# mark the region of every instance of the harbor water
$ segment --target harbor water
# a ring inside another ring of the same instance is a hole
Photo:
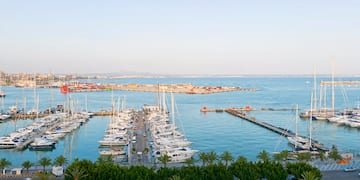
[[[176,124],[186,135],[187,139],[193,143],[191,147],[202,152],[208,152],[213,150],[220,154],[225,151],[229,151],[236,157],[241,155],[246,157],[250,160],[255,160],[258,153],[263,150],[270,152],[276,152],[284,150],[293,150],[286,138],[261,127],[225,113],[212,112],[204,113],[199,110],[204,106],[212,108],[244,107],[248,105],[256,109],[266,108],[281,109],[289,109],[299,105],[300,111],[304,111],[310,108],[310,99],[313,88],[313,79],[309,77],[269,77],[265,78],[259,77],[235,77],[233,78],[137,78],[82,80],[84,81],[104,83],[154,84],[191,83],[198,86],[234,86],[254,88],[258,88],[260,91],[250,92],[239,91],[213,94],[175,94],[176,106],[175,110]],[[59,89],[38,89],[7,87],[1,87],[7,96],[1,100],[1,109],[7,111],[9,107],[14,105],[29,110],[36,106],[33,101],[39,96],[39,109],[43,110],[48,107],[66,103],[69,98],[77,102],[80,110],[86,109],[93,111],[110,110],[112,97],[126,99],[126,108],[141,109],[144,104],[157,104],[158,94],[146,92],[115,91],[88,92],[65,94],[61,94]],[[44,156],[53,159],[62,154],[71,161],[75,158],[95,160],[99,157],[98,142],[102,138],[110,117],[93,117],[89,121],[57,143],[55,149],[51,151],[32,151],[28,149],[21,151],[13,149],[0,149],[0,158],[6,158],[15,166],[21,166],[23,161],[28,160],[35,162]],[[348,151],[357,154],[360,147],[360,129],[352,128],[329,123],[325,121],[312,121],[312,137],[329,147],[336,144],[340,151]],[[259,111],[249,112],[248,116],[253,116],[258,120],[295,131],[295,110],[285,111]],[[360,87],[356,86],[336,86],[335,91],[335,109],[355,108],[359,105]],[[26,120],[8,120],[0,124],[0,137],[30,124],[34,120],[28,119]],[[308,136],[309,131],[309,119],[299,119],[299,134]],[[331,87],[327,87],[327,108],[331,107]],[[335,80],[358,80],[355,78],[338,78]],[[320,78],[316,81],[329,80],[329,78]]]

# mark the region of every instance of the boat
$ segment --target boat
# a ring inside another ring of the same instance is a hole
[[[1,114],[0,112],[0,120],[5,120],[11,117],[9,114]]]
[[[4,137],[0,137],[0,149],[9,149],[16,148],[18,143],[14,142],[11,138],[12,137],[6,136]]]
[[[126,154],[125,150],[121,149],[116,149],[118,150],[114,149],[110,149],[108,150],[103,150],[99,151],[99,154],[103,156],[107,156],[112,155],[110,156],[122,155]]]
[[[6,97],[6,94],[2,91],[0,91],[0,97]]]
[[[36,138],[35,137],[34,142],[33,142],[29,145],[29,149],[34,150],[51,150],[55,148],[55,143],[54,141],[43,138]]]
[[[310,147],[309,139],[306,138],[298,135],[298,104],[296,107],[296,127],[295,134],[296,135],[287,137],[289,143],[295,146],[295,149],[304,149],[302,150],[310,149],[311,145]]]

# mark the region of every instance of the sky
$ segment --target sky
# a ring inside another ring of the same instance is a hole
[[[93,73],[128,72],[162,74],[231,74],[242,75],[265,74],[283,75],[312,74],[315,66],[318,74],[331,74],[331,63],[335,64],[335,74],[355,75],[360,74],[360,1],[356,0],[250,0],[230,0],[220,1],[216,0],[142,1],[120,1],[64,0],[60,1],[38,0],[27,1],[13,0],[0,0],[0,70],[10,73],[22,72],[27,73]]]

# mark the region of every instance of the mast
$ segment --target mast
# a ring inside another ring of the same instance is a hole
[[[160,89],[160,85],[158,82],[158,93],[157,91],[158,99],[158,103],[159,109],[161,112],[162,107],[161,106],[161,102]]]
[[[328,86],[324,85],[324,102],[322,103],[324,103],[323,107],[325,108],[325,111],[327,111],[327,87]]]
[[[322,106],[322,102],[323,92],[323,85],[321,83],[320,81],[319,99],[318,107],[321,114],[322,111],[322,109],[324,113],[326,110],[323,110]]]
[[[124,94],[123,101],[123,105],[122,109],[125,110],[126,108],[126,96]]]
[[[332,107],[333,117],[335,113],[335,94],[334,85],[335,87],[334,78],[334,61],[332,64]]]
[[[298,103],[296,106],[296,126],[295,135],[297,138],[298,134]]]
[[[311,150],[312,142],[312,113],[313,99],[314,91],[311,95],[311,99],[310,110],[311,108],[310,112],[310,116],[309,121],[310,121],[309,126],[309,147]]]
[[[174,96],[172,92],[171,93],[171,104],[172,118],[172,122],[174,126],[175,124],[175,109]]]
[[[88,102],[87,95],[85,95],[85,111],[88,112]]]
[[[313,98],[314,104],[313,103],[314,108],[314,111],[317,111],[317,95],[316,91],[317,93],[317,89],[316,74],[316,64],[314,67],[314,83],[313,96],[314,100]]]
[[[163,90],[162,104],[163,109],[162,110],[165,115],[167,110],[166,105],[166,97],[165,90]]]

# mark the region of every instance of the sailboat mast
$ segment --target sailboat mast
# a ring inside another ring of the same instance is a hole
[[[88,112],[88,102],[87,95],[85,95],[85,111]]]
[[[313,101],[314,91],[311,95],[311,100],[310,107],[311,111],[310,109],[310,115],[309,122],[310,120],[309,125],[309,146],[311,149],[312,143],[312,113],[313,115],[312,111]]]
[[[332,107],[333,117],[335,113],[335,94],[334,85],[335,87],[334,78],[334,63],[332,63]]]
[[[296,106],[296,124],[295,135],[297,138],[298,134],[298,103]]]
[[[314,98],[313,96],[314,100],[313,98],[314,103],[313,105],[314,107],[314,111],[317,111],[317,88],[316,73],[316,66],[314,66],[314,90],[313,94]]]
[[[171,104],[172,118],[172,122],[174,126],[175,124],[175,109],[174,96],[172,92],[171,93]]]
[[[319,99],[318,107],[320,112],[322,112],[323,108],[322,107],[322,103],[323,91],[323,87],[320,81]]]

